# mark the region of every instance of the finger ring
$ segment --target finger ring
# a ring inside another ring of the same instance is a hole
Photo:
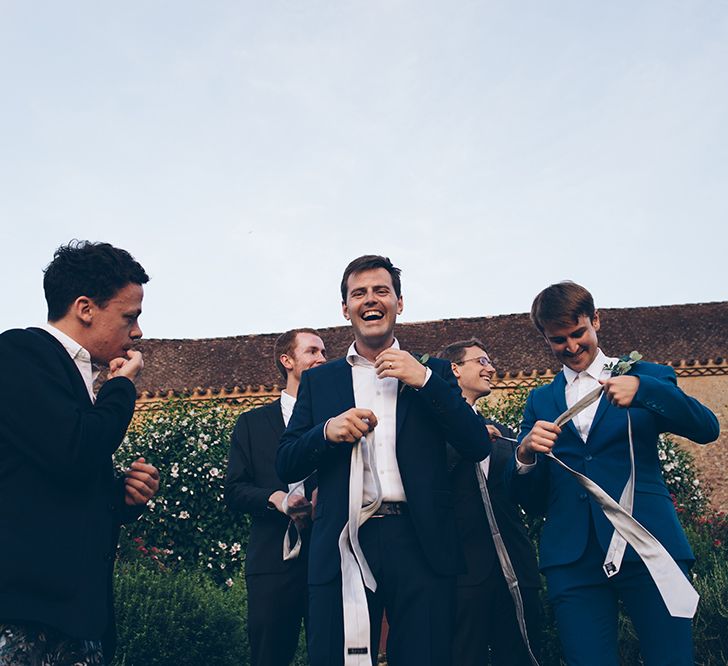
[[[390,361],[389,364],[389,369],[391,370],[393,367],[393,362]]]

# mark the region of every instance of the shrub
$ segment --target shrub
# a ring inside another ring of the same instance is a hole
[[[223,490],[230,436],[237,414],[227,406],[201,405],[181,400],[174,400],[153,411],[139,415],[133,423],[115,457],[116,463],[124,468],[141,455],[160,470],[160,492],[149,504],[146,516],[123,530],[121,556],[141,547],[129,539],[142,538],[141,548],[158,549],[166,562],[174,561],[185,567],[195,569],[201,567],[208,570],[218,582],[233,580],[242,567],[249,526],[248,518],[234,515],[224,507]]]
[[[205,575],[182,571],[158,570],[139,564],[121,563],[115,575],[115,588],[117,613],[118,647],[114,662],[115,666],[200,666],[238,666],[249,662],[249,652],[244,623],[246,608],[245,590],[242,584],[223,590]]]

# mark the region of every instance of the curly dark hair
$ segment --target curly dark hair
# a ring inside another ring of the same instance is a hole
[[[142,285],[149,281],[149,277],[142,266],[125,250],[115,247],[108,243],[73,240],[55,251],[53,259],[44,271],[43,287],[48,308],[48,320],[54,322],[64,317],[72,303],[80,296],[85,296],[94,300],[97,305],[104,307],[119,290],[131,283]]]
[[[401,280],[400,278],[401,270],[393,265],[389,258],[379,255],[363,255],[351,261],[344,271],[340,287],[342,299],[342,303],[346,302],[348,286],[348,279],[352,274],[356,274],[364,271],[382,268],[388,271],[391,277],[393,288],[398,299],[401,295]]]

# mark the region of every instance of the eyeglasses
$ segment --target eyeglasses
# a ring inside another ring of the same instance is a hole
[[[485,367],[489,366],[493,367],[491,361],[488,356],[480,356],[478,357],[473,357],[468,359],[464,359],[460,362],[456,362],[456,365],[461,365],[467,362],[472,361],[477,361],[481,366]]]

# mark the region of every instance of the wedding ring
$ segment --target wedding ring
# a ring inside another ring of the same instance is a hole
[[[389,369],[391,370],[393,367],[393,362],[390,361],[389,364]]]

